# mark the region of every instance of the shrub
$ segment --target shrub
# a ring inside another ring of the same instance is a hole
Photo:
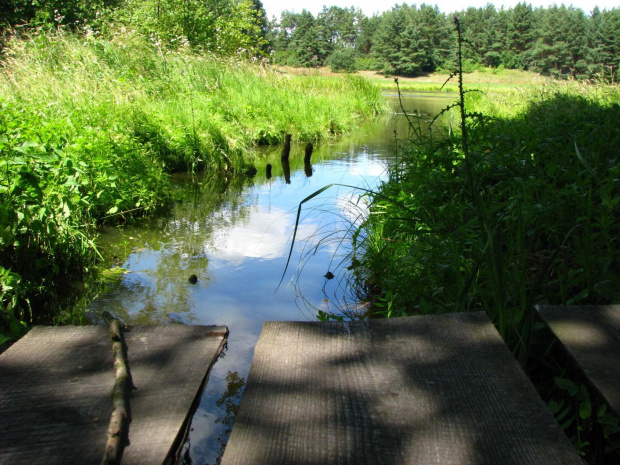
[[[352,72],[356,70],[356,63],[355,54],[354,50],[350,49],[337,49],[327,58],[327,63],[334,72],[343,71],[348,72]]]

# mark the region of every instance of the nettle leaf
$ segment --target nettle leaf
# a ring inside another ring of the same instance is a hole
[[[53,154],[40,154],[35,157],[38,161],[50,164],[57,162],[59,158],[57,155]]]
[[[7,162],[10,165],[24,165],[28,163],[25,160],[25,159],[19,157],[15,157],[13,158]]]
[[[564,400],[559,401],[561,402],[556,402],[556,401],[552,399],[548,402],[547,406],[551,413],[555,415],[559,412],[562,407],[564,403]]]
[[[62,206],[63,216],[64,218],[68,218],[71,216],[71,212],[69,204],[67,202],[63,202]]]
[[[64,182],[64,186],[69,187],[80,187],[81,185],[81,183],[77,181],[75,177],[69,177],[65,183]]]
[[[558,377],[554,377],[554,382],[558,388],[567,391],[571,396],[575,396],[579,391],[579,387],[575,383],[570,380],[564,378]]]
[[[579,406],[579,415],[581,419],[586,419],[590,417],[592,412],[592,407],[590,402],[581,402]]]
[[[107,214],[116,214],[114,213],[118,212],[118,208],[119,207],[115,206],[111,208],[107,211]]]

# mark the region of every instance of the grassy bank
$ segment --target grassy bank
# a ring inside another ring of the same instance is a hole
[[[391,167],[390,178],[373,197],[370,216],[353,236],[355,251],[350,265],[356,291],[372,301],[375,315],[384,317],[481,310],[486,311],[523,366],[546,374],[546,380],[540,383],[551,408],[583,456],[596,453],[583,429],[596,420],[595,413],[585,414],[584,396],[567,396],[562,378],[565,368],[559,365],[539,367],[550,346],[537,343],[541,338],[534,311],[534,304],[576,305],[581,304],[616,304],[620,302],[620,248],[617,239],[620,233],[620,87],[566,83],[519,90],[503,95],[466,94],[466,132],[459,130],[462,121],[454,108],[448,129],[435,129],[434,138],[415,129],[416,138],[400,141],[399,164]],[[616,445],[608,444],[612,454],[617,454],[617,420],[604,433],[615,436]]]
[[[216,176],[225,171],[244,172],[253,162],[245,156],[251,145],[279,143],[288,132],[298,141],[318,140],[351,130],[361,119],[387,109],[376,87],[358,77],[297,79],[275,73],[258,64],[197,54],[183,47],[171,51],[127,32],[101,37],[93,34],[73,35],[61,32],[51,33],[38,32],[11,40],[3,51],[0,79],[0,317],[0,331],[8,337],[18,336],[31,322],[52,322],[59,291],[91,269],[97,254],[92,241],[99,223],[122,221],[150,212],[165,204],[168,196],[168,173],[181,170],[206,170]]]
[[[402,163],[392,168],[390,181],[383,185],[357,243],[359,254],[357,272],[360,283],[378,297],[379,308],[396,308],[405,313],[425,313],[486,309],[509,338],[512,331],[515,345],[520,341],[519,329],[532,304],[610,303],[620,299],[619,263],[615,238],[619,230],[618,155],[620,151],[620,88],[612,87],[566,84],[545,86],[490,98],[478,93],[468,93],[467,110],[476,114],[468,123],[469,153],[467,161],[457,135],[451,132],[432,140],[422,133],[417,140],[401,141]]]
[[[532,72],[510,69],[500,69],[479,67],[466,74],[465,88],[497,93],[509,93],[517,88],[523,89],[537,87],[543,84],[553,82],[550,78]],[[456,81],[452,80],[446,84],[450,75],[441,71],[418,77],[398,77],[398,86],[402,92],[436,92],[442,90],[446,92],[458,92]],[[306,76],[311,77],[316,76],[331,77],[343,74],[332,72],[328,67],[310,68],[296,68],[285,66],[277,66],[278,71],[293,76]],[[363,77],[383,90],[396,91],[397,85],[394,80],[394,76],[386,76],[374,71],[356,71],[353,75]]]

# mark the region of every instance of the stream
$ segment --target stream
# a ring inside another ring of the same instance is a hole
[[[337,140],[316,144],[310,167],[303,162],[305,145],[292,144],[289,168],[281,164],[279,147],[256,151],[257,174],[252,178],[210,179],[208,175],[174,175],[173,181],[174,204],[166,214],[132,226],[104,229],[98,243],[105,257],[115,267],[115,276],[107,290],[91,303],[89,311],[99,314],[107,309],[130,324],[181,324],[226,325],[230,332],[226,349],[213,367],[199,406],[193,418],[180,463],[205,465],[218,463],[227,441],[263,322],[273,320],[316,320],[319,311],[363,316],[364,311],[348,288],[346,270],[352,229],[366,212],[366,200],[361,189],[372,189],[387,178],[387,167],[396,155],[395,131],[399,138],[407,137],[407,126],[395,94],[386,94],[397,113],[362,124],[354,133]],[[452,94],[405,94],[403,103],[408,112],[419,110],[428,121],[456,99]],[[303,204],[296,237],[288,267],[284,275],[300,202],[331,183],[330,188]],[[266,173],[267,162],[273,166],[271,178]],[[195,285],[189,282],[190,275],[198,277]],[[334,275],[333,280],[325,277],[328,271]]]

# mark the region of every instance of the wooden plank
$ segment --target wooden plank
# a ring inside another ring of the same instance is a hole
[[[569,354],[602,397],[616,413],[620,415],[620,305],[609,305],[605,306],[538,306],[537,310]]]
[[[265,322],[257,347],[239,412],[221,464],[390,464],[394,463],[447,464],[581,464],[580,459],[484,313],[468,313],[350,322]]]
[[[27,464],[101,464],[112,406],[111,394],[114,382],[111,345],[108,328],[100,326],[69,327],[35,327],[28,334],[0,356],[0,465]],[[165,326],[137,326],[125,333],[130,369],[136,389],[130,397],[131,421],[129,428],[130,444],[124,450],[122,464],[161,464],[174,444],[205,379],[223,347],[227,332],[226,327],[169,325]]]

